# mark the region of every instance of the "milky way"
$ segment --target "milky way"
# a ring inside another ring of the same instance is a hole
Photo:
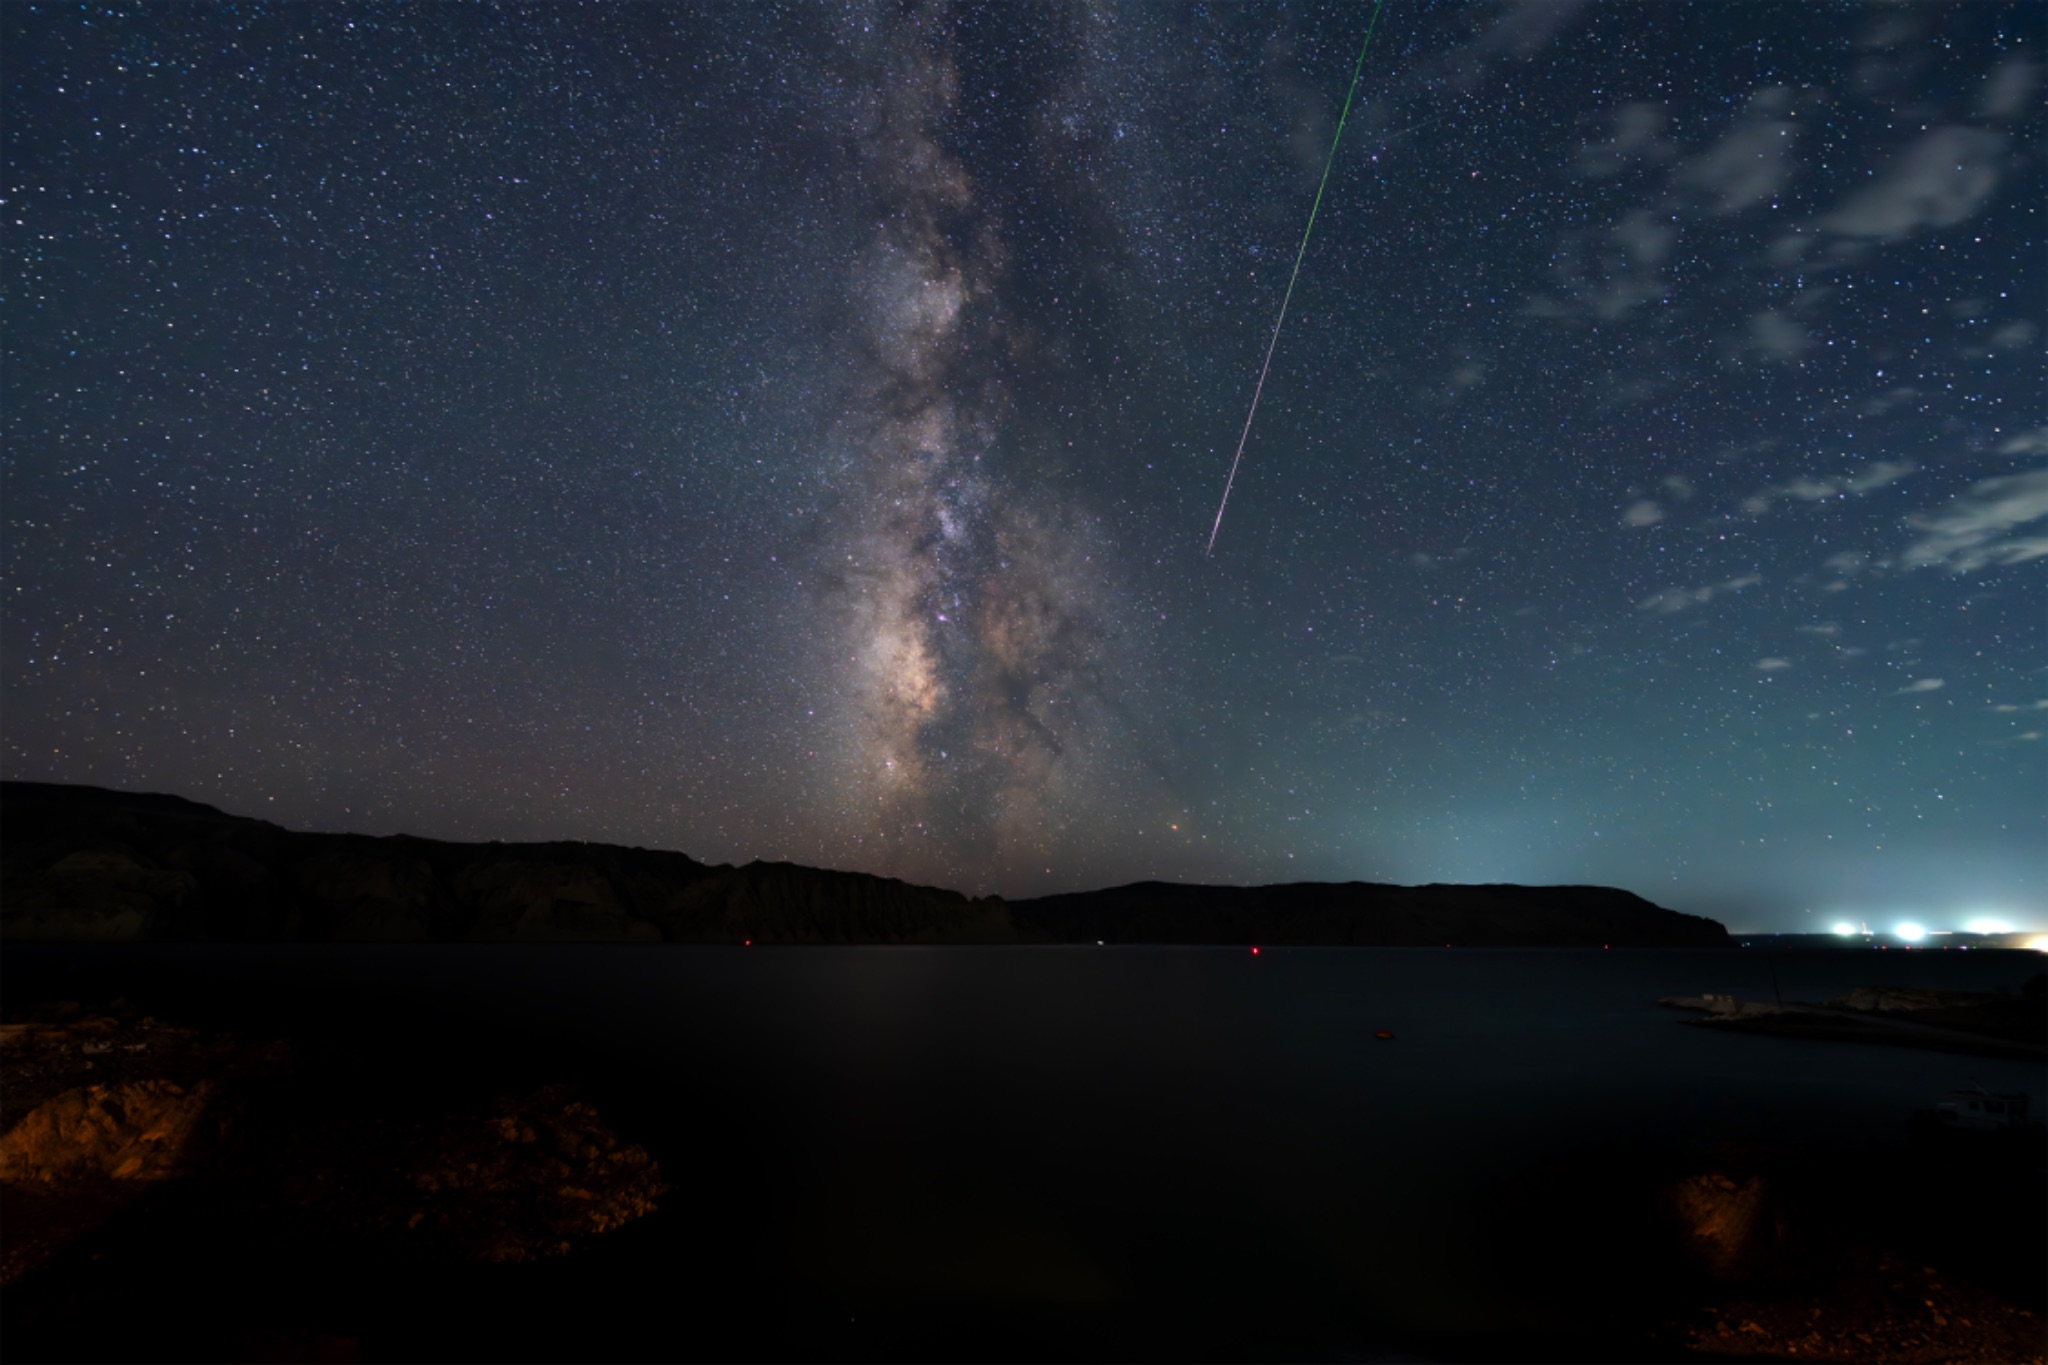
[[[1002,299],[1006,257],[1000,222],[978,201],[976,180],[943,143],[960,95],[943,13],[863,16],[853,148],[876,228],[850,273],[850,329],[863,361],[852,373],[834,443],[845,453],[838,481],[852,491],[832,515],[819,569],[828,579],[825,671],[843,670],[839,742],[827,779],[839,833],[878,867],[941,880],[974,880],[1043,859],[1063,834],[1062,790],[1084,779],[1086,750],[1105,739],[1091,692],[1109,642],[1098,604],[1101,574],[1081,512],[1016,473],[1034,454],[1020,439],[1006,373],[1015,363]]]

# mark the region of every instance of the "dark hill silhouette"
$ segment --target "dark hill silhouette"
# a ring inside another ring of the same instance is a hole
[[[1411,888],[1354,883],[1235,888],[1152,883],[1007,903],[882,877],[782,863],[708,865],[676,852],[580,842],[462,844],[409,837],[296,832],[173,796],[54,784],[0,782],[0,934],[9,939],[132,940],[753,942],[760,943],[1261,943],[1395,945],[1712,946],[1730,943],[1722,925],[1662,909],[1627,892],[1598,887],[1434,886]]]
[[[1719,922],[1667,910],[1627,891],[1597,886],[1429,885],[1410,887],[1369,883],[1299,883],[1249,887],[1183,885],[1153,881],[1096,891],[1014,901],[1009,908],[1019,927],[1054,941],[1411,946],[1580,946],[1613,945],[1733,946]]]

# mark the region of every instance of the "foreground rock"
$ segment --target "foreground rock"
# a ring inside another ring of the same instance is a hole
[[[1827,1003],[1758,1001],[1717,994],[1660,999],[1660,1005],[1704,1015],[1690,1024],[1719,1031],[1911,1047],[1992,1057],[2031,1060],[2048,1059],[2048,999],[2043,999],[2048,977],[2037,973],[2016,992],[1973,992],[1901,987],[1862,987]]]
[[[1466,946],[1728,946],[1722,925],[1662,909],[1624,891],[1594,887],[1295,885],[1243,888],[1152,883],[1009,903],[874,876],[776,863],[708,866],[679,853],[587,843],[458,844],[413,838],[301,833],[173,797],[14,781],[0,785],[0,936],[14,940],[451,941],[754,943],[1118,943]]]
[[[1857,1278],[1841,1277],[1822,1294],[1735,1296],[1694,1311],[1682,1325],[1680,1341],[1691,1357],[1710,1360],[1771,1360],[1841,1362],[1845,1365],[2039,1365],[2044,1359],[2044,1319],[1981,1288],[1894,1254],[1878,1253],[1852,1262]]]
[[[567,1255],[583,1244],[651,1213],[668,1188],[645,1148],[621,1142],[591,1106],[557,1085],[520,1096],[502,1096],[490,1114],[444,1114],[426,1118],[340,1115],[287,1157],[287,1190],[297,1204],[345,1227],[395,1233],[418,1246],[485,1263],[525,1262]]]
[[[249,1045],[231,1036],[166,1026],[117,1005],[116,1012],[86,1011],[70,1003],[0,1030],[0,1285],[16,1282],[63,1247],[105,1224],[160,1184],[216,1174],[235,1156],[245,1085],[280,1073],[289,1065],[289,1050],[278,1044]]]
[[[226,1197],[291,1211],[303,1235],[365,1234],[429,1257],[496,1263],[557,1258],[654,1211],[667,1186],[646,1149],[620,1140],[592,1107],[563,1086],[544,1086],[479,1105],[472,1100],[423,1101],[417,1090],[384,1086],[335,1066],[308,1066],[286,1044],[248,1044],[232,1036],[62,1005],[45,1017],[0,1028],[0,1208],[0,1284],[14,1284],[72,1243],[112,1222],[154,1189],[197,1183]]]
[[[0,1138],[0,1182],[30,1183],[48,1187],[79,1180],[152,1182],[191,1174],[210,1136],[206,1120],[218,1097],[218,1085],[205,1081],[190,1089],[164,1079],[75,1088],[41,1104]]]
[[[1916,1130],[1907,1145],[1685,1144],[1670,1149],[1601,1145],[1541,1159],[1502,1185],[1493,1213],[1506,1228],[1550,1228],[1549,1255],[1539,1264],[1519,1263],[1510,1279],[1517,1315],[1554,1341],[1587,1324],[1637,1323],[1640,1344],[1630,1359],[1817,1360],[1922,1365],[1944,1362],[2041,1362],[2048,1338],[2043,1318],[2041,1216],[2047,1160],[2040,1134],[1958,1135]]]

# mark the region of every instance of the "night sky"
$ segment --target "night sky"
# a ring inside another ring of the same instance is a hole
[[[1213,557],[1202,552],[1370,12],[1366,5],[768,5],[0,7],[4,95],[4,775],[172,792],[298,828],[477,839],[582,838],[856,869],[1008,896],[1162,879],[1599,882],[1751,929],[1820,929],[1835,918],[2048,921],[2048,249],[2047,11],[2038,5],[1386,3]]]

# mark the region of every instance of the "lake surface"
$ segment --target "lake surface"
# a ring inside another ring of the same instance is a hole
[[[651,1149],[676,1187],[658,1217],[612,1238],[575,1271],[596,1332],[621,1356],[662,1332],[672,1354],[749,1341],[764,1355],[947,1353],[1058,1355],[1116,1342],[1130,1353],[1396,1358],[1400,1342],[1513,1327],[1500,1305],[1505,1266],[1544,1255],[1560,1230],[1502,1217],[1502,1199],[1572,1153],[1750,1140],[1905,1147],[1908,1112],[1973,1081],[2048,1102],[2041,1065],[1894,1048],[1709,1034],[1654,1004],[1661,995],[1733,992],[1817,1001],[1872,983],[2015,990],[2044,960],[2032,953],[1327,949],[1305,948],[792,948],[268,945],[10,946],[3,961],[9,999],[129,994],[151,1007],[252,1032],[312,1030],[428,1070],[504,1069],[577,1080],[620,1134]]]

